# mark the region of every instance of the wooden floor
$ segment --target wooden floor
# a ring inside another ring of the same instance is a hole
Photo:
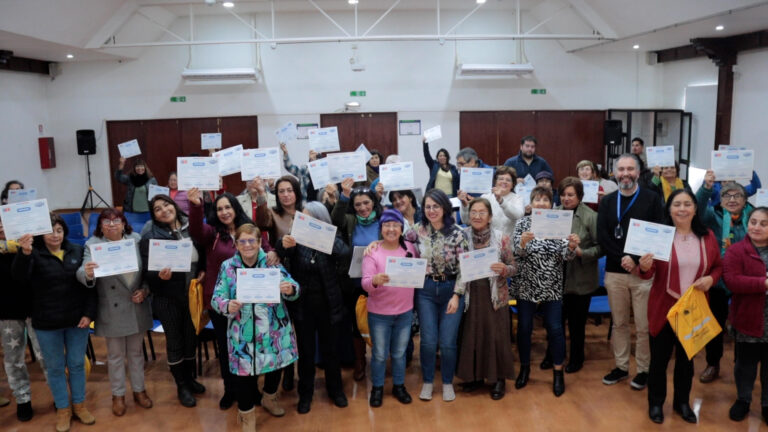
[[[552,371],[540,371],[537,366],[543,355],[545,334],[539,323],[534,335],[533,369],[530,384],[522,390],[514,390],[514,382],[508,381],[506,398],[493,402],[485,388],[468,395],[457,390],[457,400],[447,403],[442,401],[439,381],[432,402],[419,401],[417,397],[420,387],[418,353],[407,371],[406,385],[415,401],[409,405],[401,405],[390,395],[391,379],[387,378],[383,408],[370,409],[367,402],[371,381],[354,382],[351,370],[343,370],[344,388],[351,404],[345,409],[334,407],[325,394],[322,371],[318,371],[316,390],[311,412],[305,416],[296,414],[297,395],[295,390],[282,395],[281,400],[288,413],[284,418],[274,418],[257,406],[258,430],[263,431],[432,431],[475,430],[484,432],[519,430],[546,431],[643,431],[654,430],[739,431],[768,430],[759,415],[760,387],[757,383],[749,418],[737,424],[728,419],[728,410],[735,397],[733,373],[733,343],[727,339],[721,379],[706,385],[698,382],[698,375],[705,366],[703,352],[695,358],[696,372],[690,402],[702,401],[699,425],[688,425],[672,412],[671,363],[668,382],[670,387],[663,425],[655,425],[648,419],[646,391],[632,391],[627,380],[611,387],[603,385],[601,379],[614,365],[607,336],[608,322],[598,326],[590,321],[587,325],[587,362],[581,372],[566,375],[566,393],[558,399],[551,392]],[[136,406],[129,397],[127,414],[119,418],[112,415],[110,389],[105,365],[95,365],[87,384],[87,405],[98,421],[92,427],[73,422],[72,431],[238,431],[236,406],[226,412],[218,409],[218,401],[223,391],[216,360],[212,358],[205,363],[202,381],[208,390],[199,400],[196,408],[182,408],[176,400],[175,386],[165,363],[163,334],[154,337],[158,358],[146,364],[147,391],[156,405],[148,411]],[[0,431],[33,431],[54,430],[55,411],[50,393],[37,363],[31,364],[34,419],[22,425],[15,417],[15,403],[0,409]],[[105,361],[106,349],[103,340],[93,338],[97,360]],[[4,373],[0,379],[0,395],[11,397]]]

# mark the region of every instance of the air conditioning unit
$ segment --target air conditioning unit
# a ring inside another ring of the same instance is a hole
[[[533,73],[534,67],[529,63],[524,64],[461,64],[458,66],[457,75],[461,77],[490,77],[499,78],[525,76]]]
[[[259,76],[257,69],[253,68],[223,68],[219,69],[184,69],[182,76],[186,81],[187,84],[250,84],[258,82]]]

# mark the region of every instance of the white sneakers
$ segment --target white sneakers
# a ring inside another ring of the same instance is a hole
[[[419,395],[419,399],[426,401],[430,401],[432,399],[433,387],[433,383],[423,383],[421,391]]]
[[[433,383],[423,383],[419,396],[419,399],[426,401],[432,400],[433,387]],[[449,402],[455,400],[456,397],[453,385],[451,384],[443,384],[442,388],[443,398],[444,401]]]
[[[453,386],[452,384],[443,384],[443,400],[447,402],[453,401],[456,398]]]

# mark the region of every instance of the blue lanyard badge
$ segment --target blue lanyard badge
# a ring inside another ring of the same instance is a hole
[[[614,232],[615,239],[621,239],[623,236],[623,229],[621,226],[621,222],[623,218],[633,205],[638,197],[640,188],[638,187],[632,199],[624,211],[625,212],[621,212],[620,206],[622,194],[619,192],[617,195],[617,225]]]

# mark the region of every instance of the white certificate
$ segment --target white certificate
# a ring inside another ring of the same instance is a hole
[[[7,240],[17,240],[22,236],[26,234],[38,235],[52,233],[52,228],[50,214],[46,198],[41,200],[26,201],[0,206],[0,219],[2,222]]]
[[[543,239],[566,239],[571,233],[573,210],[561,210],[533,209],[531,217],[531,230],[536,238]]]
[[[154,196],[159,195],[166,195],[170,196],[170,191],[168,187],[164,187],[152,184],[148,184],[148,200],[151,201]]]
[[[331,254],[336,234],[337,227],[326,223],[305,214],[296,212],[291,230],[291,236],[293,236],[297,243],[327,254]]]
[[[267,178],[277,178],[281,177],[281,166],[282,168],[280,153],[279,149],[275,147],[260,149],[248,149],[242,151],[241,177],[243,181],[249,181],[256,177]]]
[[[482,194],[491,192],[494,172],[493,168],[472,168],[462,167],[460,173],[460,184],[459,189],[467,193],[478,193]]]
[[[8,204],[26,201],[36,200],[36,188],[31,188],[29,189],[22,189],[8,190]]]
[[[348,274],[352,278],[362,278],[362,262],[364,255],[365,247],[361,246],[354,246],[353,252]]]
[[[363,154],[355,152],[348,152],[346,153],[334,153],[327,156],[330,180],[331,183],[338,183],[347,178],[353,178],[355,182],[361,181],[365,181],[367,177],[365,157]]]
[[[327,158],[323,158],[308,162],[308,169],[312,183],[316,189],[324,188],[326,185],[331,184],[330,175]]]
[[[389,278],[388,287],[419,288],[423,287],[426,272],[427,260],[425,259],[394,257],[388,257],[386,260],[385,273]]]
[[[308,131],[309,145],[310,149],[319,153],[339,151],[340,147],[338,135],[338,129],[335,127],[319,128],[312,129]]]
[[[495,263],[499,262],[498,252],[498,248],[486,248],[460,254],[459,259],[462,283],[495,276],[497,274],[492,271],[490,266]]]
[[[524,180],[523,184],[528,187],[532,188],[536,186],[537,184],[536,180],[529,174],[528,174],[524,177],[523,181]]]
[[[355,151],[365,155],[365,159],[366,163],[371,159],[372,155],[363,142],[360,145]],[[380,161],[381,164],[385,161]]]
[[[714,172],[716,181],[730,180],[751,179],[754,165],[754,151],[750,150],[731,150],[727,151],[711,151],[711,168]]]
[[[288,122],[283,126],[275,131],[276,140],[280,143],[287,143],[297,138],[298,136],[298,129],[296,125],[292,122]]]
[[[768,206],[768,189],[758,189],[755,196],[755,206],[758,207],[763,207]]]
[[[126,158],[126,159],[131,157],[140,155],[141,153],[138,141],[135,139],[130,141],[118,144],[118,149],[120,153],[121,157]]]
[[[533,186],[529,186],[523,183],[516,185],[515,192],[522,201],[524,207],[530,205],[530,200],[531,202],[530,196],[532,189],[533,191]]]
[[[213,153],[213,157],[217,159],[219,164],[219,175],[224,176],[240,172],[241,168],[241,162],[243,150],[242,144],[241,144]]]
[[[380,165],[379,172],[379,180],[386,191],[410,190],[415,188],[413,168],[413,162],[400,162],[402,163],[386,164]]]
[[[640,256],[650,253],[654,254],[654,259],[665,261],[669,261],[675,233],[675,227],[671,226],[639,220],[632,218],[630,221],[625,243],[624,252],[628,254]]]
[[[426,130],[425,130],[423,135],[426,141],[428,142],[432,142],[442,138],[441,127],[440,125],[433,127]]]
[[[647,167],[668,167],[675,166],[675,155],[674,146],[657,146],[655,147],[647,147],[646,149]]]
[[[201,190],[216,190],[220,189],[220,180],[218,164],[218,160],[213,157],[177,157],[177,166],[178,190],[188,190],[193,188],[197,188]]]
[[[218,149],[222,148],[222,133],[202,133],[201,136],[201,149],[204,150],[214,149]]]
[[[94,275],[96,278],[139,271],[136,250],[136,242],[132,239],[128,240],[123,240],[89,245],[92,260],[98,264],[98,267],[94,269]]]
[[[149,239],[148,271],[160,271],[165,268],[169,268],[175,272],[189,272],[191,269],[191,262],[193,247],[192,241],[188,239],[182,240],[169,240]]]
[[[723,151],[742,150],[747,150],[747,147],[738,147],[730,145],[726,145],[720,144],[718,147],[718,151]]]
[[[281,273],[279,269],[273,268],[254,268],[250,269],[242,268],[237,270],[236,283],[236,300],[243,303],[281,303],[280,293]]]
[[[582,180],[583,190],[583,202],[588,203],[598,203],[598,195],[600,184],[598,181]]]

